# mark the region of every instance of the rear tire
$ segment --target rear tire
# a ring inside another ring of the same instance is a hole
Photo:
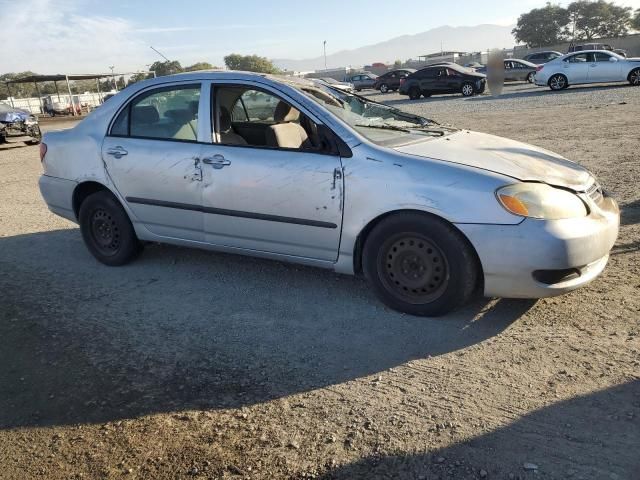
[[[389,92],[389,88],[387,84],[382,84],[380,87],[380,92],[384,94],[385,94]]]
[[[124,209],[115,197],[108,191],[99,191],[88,196],[82,203],[79,210],[79,223],[84,241],[88,249],[97,260],[106,265],[113,266],[125,265],[135,259],[140,253],[143,247],[136,235],[130,220]]]
[[[552,91],[559,91],[568,88],[568,78],[561,74],[554,74],[549,80],[548,85]]]
[[[466,304],[476,289],[480,273],[479,261],[472,247],[459,231],[442,219],[418,213],[399,213],[387,218],[373,228],[365,242],[362,261],[364,273],[377,296],[389,307],[404,313],[419,316],[441,316]]]
[[[535,81],[535,74],[534,72],[530,72],[527,77],[527,81],[528,83],[533,84]]]
[[[422,94],[419,88],[414,86],[409,89],[409,98],[412,100],[418,100]]]
[[[630,72],[628,79],[631,85],[634,86],[640,86],[640,68],[637,68]]]

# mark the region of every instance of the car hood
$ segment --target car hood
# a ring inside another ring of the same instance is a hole
[[[395,149],[403,153],[465,165],[498,173],[523,181],[537,181],[578,191],[585,191],[593,181],[591,174],[583,167],[555,153],[523,143],[496,136],[464,130],[445,137],[399,147]]]
[[[0,111],[0,122],[4,122],[9,123],[19,121],[24,121],[28,120],[31,116],[29,112],[19,109],[12,109],[8,111]]]

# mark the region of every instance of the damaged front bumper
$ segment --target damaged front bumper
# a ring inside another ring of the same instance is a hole
[[[24,121],[4,122],[0,122],[0,143],[17,143],[21,142],[34,143],[38,143],[41,141],[42,135],[38,122],[35,120],[28,119]]]

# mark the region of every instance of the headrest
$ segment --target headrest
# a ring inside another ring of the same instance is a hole
[[[132,123],[139,124],[153,124],[159,121],[159,114],[157,109],[153,106],[137,106],[132,109]]]
[[[275,122],[279,123],[288,122],[294,122],[298,120],[300,116],[300,112],[292,107],[288,104],[280,100],[275,110],[274,117]]]
[[[227,133],[231,129],[232,125],[232,118],[229,112],[226,107],[220,106],[220,127],[219,129],[221,133]]]
[[[179,124],[185,124],[195,119],[193,112],[187,109],[176,109],[174,110],[167,110],[164,115],[169,118],[170,118],[175,122]]]

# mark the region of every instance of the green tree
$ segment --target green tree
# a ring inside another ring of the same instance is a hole
[[[512,32],[518,42],[524,43],[532,47],[541,47],[555,44],[564,40],[565,27],[569,22],[569,15],[567,10],[558,5],[547,3],[545,7],[534,9],[527,13],[521,15],[518,20],[517,25]]]
[[[640,9],[639,9],[635,11],[635,16],[632,21],[632,28],[637,31],[640,31]]]
[[[394,68],[401,68],[403,64],[404,63],[400,60],[396,60],[394,63]]]
[[[566,33],[577,40],[590,40],[596,38],[616,37],[626,35],[631,25],[631,18],[632,8],[619,6],[613,3],[602,0],[594,1],[580,0],[570,4],[567,8],[570,19],[569,23],[566,28]]]
[[[213,66],[213,65],[207,62],[198,62],[190,66],[185,67],[184,70],[185,72],[189,72],[205,70],[212,70],[217,68]]]
[[[245,56],[237,54],[232,54],[225,57],[224,58],[225,65],[232,70],[238,70],[254,72],[275,74],[281,72],[271,61],[266,58],[255,55],[251,55]]]
[[[150,66],[149,70],[156,72],[156,76],[163,76],[176,74],[184,71],[181,65],[178,61],[167,61],[163,62],[157,61]]]

